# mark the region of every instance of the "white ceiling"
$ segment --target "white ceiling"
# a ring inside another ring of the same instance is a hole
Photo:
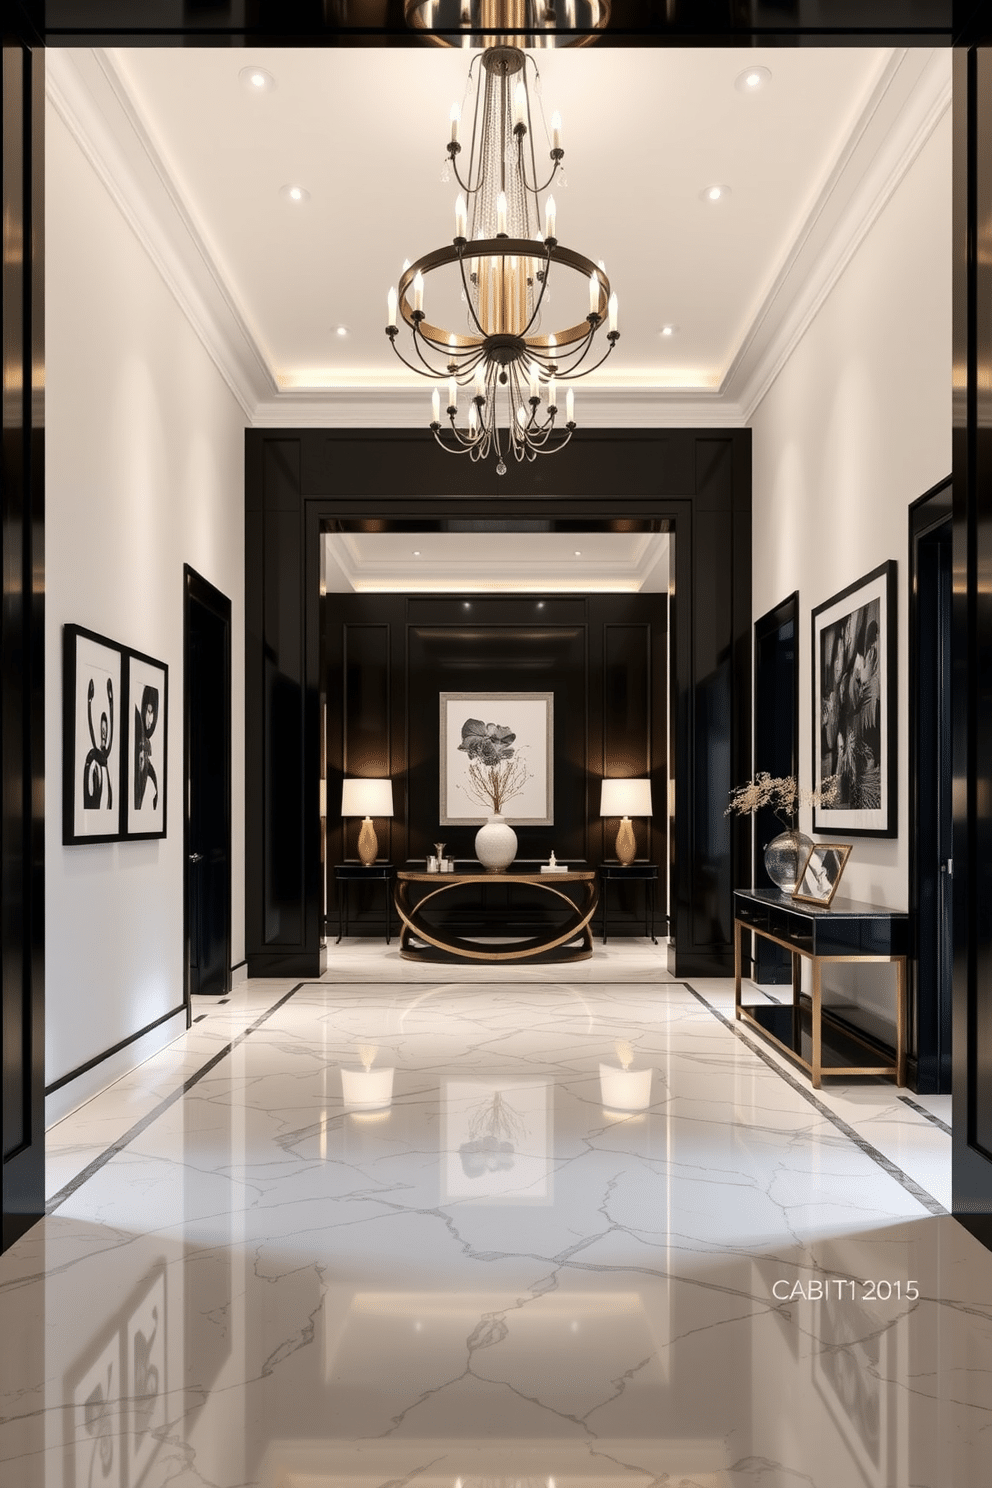
[[[421,533],[327,533],[322,558],[322,589],[326,592],[485,592],[490,591],[667,593],[669,581],[669,536],[660,533],[451,533],[425,532]]]
[[[450,104],[463,97],[469,53],[433,49],[142,49],[48,51],[49,96],[147,243],[252,422],[425,422],[430,388],[395,361],[384,335],[386,291],[403,263],[451,239],[456,184],[441,182]],[[543,107],[563,114],[567,186],[556,189],[559,240],[605,263],[621,305],[621,341],[607,368],[577,388],[579,422],[620,423],[681,421],[743,422],[950,99],[949,53],[879,49],[676,50],[593,48],[539,53]],[[733,86],[745,66],[759,63],[773,74],[765,88],[749,96]],[[269,70],[278,85],[270,92],[248,91],[238,75],[248,64]],[[731,187],[731,197],[713,206],[700,196],[715,181]],[[298,182],[311,194],[302,206],[286,201],[279,188]],[[679,327],[670,339],[657,334],[665,322]]]

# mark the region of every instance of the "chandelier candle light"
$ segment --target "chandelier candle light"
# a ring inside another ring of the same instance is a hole
[[[540,181],[529,82],[539,80],[534,60],[511,45],[484,50],[471,125],[467,166],[460,166],[462,120],[459,105],[451,107],[447,161],[461,189],[454,206],[455,235],[451,243],[405,266],[397,288],[388,290],[386,334],[401,362],[420,375],[434,379],[431,430],[442,449],[478,460],[496,454],[498,475],[505,474],[507,455],[521,461],[563,449],[575,428],[573,390],[567,388],[564,428],[559,421],[558,384],[585,376],[603,363],[619,339],[618,304],[603,267],[557,242],[557,206],[552,195],[540,200],[559,174],[564,154],[560,116],[552,115],[546,180]],[[588,283],[588,314],[570,325],[544,331],[552,271],[582,276]],[[458,272],[465,319],[458,332],[431,323],[425,310],[428,276],[453,264]],[[608,324],[605,350],[598,360],[589,360],[597,333]],[[397,344],[401,323],[411,331],[412,353],[408,358]],[[463,420],[459,423],[459,389],[471,386]],[[446,429],[441,422],[441,396],[445,396]]]

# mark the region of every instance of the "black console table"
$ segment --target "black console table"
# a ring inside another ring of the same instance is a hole
[[[348,862],[334,866],[338,900],[338,923],[339,931],[336,944],[348,933],[348,917],[350,891],[352,883],[382,883],[385,891],[386,934],[386,945],[391,941],[391,885],[396,871],[393,864],[386,862],[377,862],[371,865],[365,865],[360,862]]]
[[[593,870],[560,871],[552,874],[516,871],[489,873],[482,869],[440,874],[402,870],[396,876],[395,904],[401,921],[400,954],[406,959],[432,961],[459,959],[492,962],[565,962],[589,959],[593,950],[590,922],[598,903],[597,875]],[[465,885],[494,886],[521,884],[540,890],[569,911],[566,923],[520,941],[507,939],[503,945],[473,941],[426,919],[423,910],[437,907],[436,901]],[[581,901],[578,905],[559,887],[564,884],[581,886]]]
[[[900,1087],[905,1084],[905,1030],[909,918],[906,913],[839,898],[828,908],[798,902],[774,890],[735,891],[734,904],[735,1016],[751,1024],[808,1072],[814,1087],[819,1088],[823,1076],[858,1075],[890,1075]],[[879,1065],[877,1052],[852,1029],[837,1022],[822,1004],[821,970],[824,963],[892,963],[896,969],[896,1064]],[[792,1004],[742,1004],[742,936],[747,930],[792,952]],[[807,999],[800,991],[801,958],[811,962],[811,996]],[[870,1064],[857,1055],[874,1057]],[[824,1024],[830,1037],[824,1041]]]

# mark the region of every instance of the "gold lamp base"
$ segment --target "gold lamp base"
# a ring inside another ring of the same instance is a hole
[[[361,863],[365,866],[373,866],[378,856],[378,842],[372,819],[366,815],[362,824],[358,839],[358,853]]]
[[[636,842],[632,823],[629,817],[624,816],[621,820],[616,839],[615,850],[618,861],[625,866],[629,866],[635,861],[636,853]]]

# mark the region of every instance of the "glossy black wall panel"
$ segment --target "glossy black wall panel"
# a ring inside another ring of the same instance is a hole
[[[43,309],[44,55],[16,38],[16,16],[5,20],[3,59],[3,469],[0,503],[3,572],[0,605],[0,741],[3,783],[0,810],[0,1049],[3,1095],[0,1105],[0,1157],[2,1161],[2,1248],[10,1244],[44,1211],[44,324]]]
[[[604,772],[609,778],[633,778],[646,776],[651,769],[652,717],[650,679],[652,674],[650,625],[643,623],[639,625],[607,623],[604,628],[603,696],[602,700]]]
[[[954,820],[953,1211],[992,1245],[992,253],[988,252],[992,211],[992,45],[986,29],[985,46],[955,52],[953,101],[954,155],[953,241],[954,245],[954,364],[957,371],[953,436],[953,596]]]

